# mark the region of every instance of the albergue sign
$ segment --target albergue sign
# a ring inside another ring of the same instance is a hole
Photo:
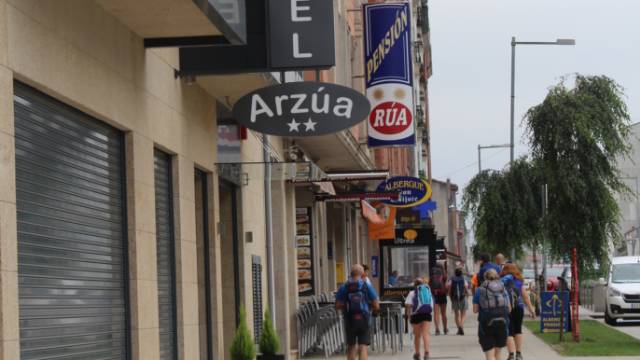
[[[377,186],[377,191],[382,192],[391,192],[396,191],[400,193],[399,197],[394,200],[384,200],[382,201],[390,206],[405,208],[403,207],[412,207],[423,203],[429,199],[432,194],[432,190],[428,183],[424,180],[413,177],[403,176],[399,176],[397,177],[393,177],[382,182]]]
[[[368,4],[363,6],[364,22],[365,60],[366,68],[365,72],[366,94],[370,100],[373,108],[368,118],[368,147],[397,146],[408,146],[415,145],[414,102],[411,47],[411,33],[410,8],[408,2],[384,4]]]
[[[237,101],[233,108],[233,112],[237,121],[248,128],[259,132],[274,135],[290,137],[300,137],[324,135],[337,132],[351,127],[365,119],[370,111],[370,102],[365,96],[350,88],[330,83],[312,82],[293,82],[262,88],[245,95]]]

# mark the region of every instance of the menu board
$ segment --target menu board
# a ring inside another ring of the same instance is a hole
[[[302,208],[296,208],[296,235],[295,239],[298,270],[298,286],[299,296],[309,296],[314,294],[313,283],[313,249],[312,242],[311,219],[311,208],[306,207]]]

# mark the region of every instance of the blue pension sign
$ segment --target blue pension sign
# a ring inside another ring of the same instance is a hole
[[[411,34],[410,5],[405,2],[386,4],[367,4],[363,6],[364,22],[365,72],[366,94],[370,101],[372,107],[368,120],[368,147],[397,146],[415,146],[414,101],[413,78],[412,70],[413,62],[411,44]]]
[[[543,292],[541,298],[541,333],[558,333],[560,329],[560,325],[562,313],[564,310],[564,320],[563,320],[565,332],[569,332],[571,330],[570,311],[570,301],[569,292],[565,291],[566,292]]]
[[[382,182],[378,185],[377,190],[379,192],[398,192],[400,193],[398,198],[394,200],[384,200],[382,201],[390,206],[403,208],[408,207],[412,207],[423,203],[429,199],[432,194],[432,190],[429,184],[424,180],[413,177],[403,176],[396,177],[393,177]]]

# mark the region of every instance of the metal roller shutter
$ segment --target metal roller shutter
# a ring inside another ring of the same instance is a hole
[[[177,359],[175,286],[175,251],[172,198],[171,165],[171,159],[169,155],[156,149],[154,154],[155,172],[155,197],[156,219],[157,259],[158,296],[159,312],[160,350],[160,360]]]
[[[128,325],[126,267],[126,234],[123,156],[123,137],[121,132],[35,90],[19,83],[15,83],[14,91],[16,154],[20,347],[21,360],[38,359],[75,360],[124,359],[128,357]]]

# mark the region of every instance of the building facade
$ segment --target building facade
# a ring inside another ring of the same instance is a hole
[[[611,247],[613,256],[637,256],[640,252],[640,202],[637,200],[640,193],[640,166],[638,161],[640,160],[640,122],[631,126],[630,142],[631,152],[628,158],[619,159],[617,166],[621,173],[621,179],[631,191],[630,195],[615,194],[620,211],[619,231],[623,236],[622,242]]]
[[[255,89],[288,81],[314,80],[315,72],[220,74],[181,77],[181,51],[178,42],[193,39],[236,44],[249,35],[238,32],[232,17],[212,18],[199,0],[134,1],[114,0],[0,0],[0,320],[0,360],[54,358],[58,357],[132,359],[229,359],[229,348],[243,307],[251,333],[258,339],[264,310],[271,309],[286,358],[297,357],[296,309],[309,296],[332,291],[346,279],[351,264],[369,263],[379,250],[376,242],[369,240],[367,226],[358,202],[318,202],[317,195],[364,190],[361,174],[382,168],[395,175],[427,174],[428,151],[419,157],[416,148],[373,150],[366,148],[366,122],[332,135],[295,139],[265,136],[243,128],[232,118],[231,106],[243,95]],[[364,92],[360,0],[334,0],[335,66],[318,74],[320,79]],[[417,69],[416,80],[425,99],[417,136],[428,134],[426,85]],[[306,166],[309,173],[340,174],[347,180],[329,183],[311,175],[300,181],[299,171]],[[427,53],[428,39],[421,30],[418,54]],[[213,10],[235,14],[239,9],[221,7]],[[427,6],[414,1],[415,13]],[[246,23],[261,20],[248,16]]]

